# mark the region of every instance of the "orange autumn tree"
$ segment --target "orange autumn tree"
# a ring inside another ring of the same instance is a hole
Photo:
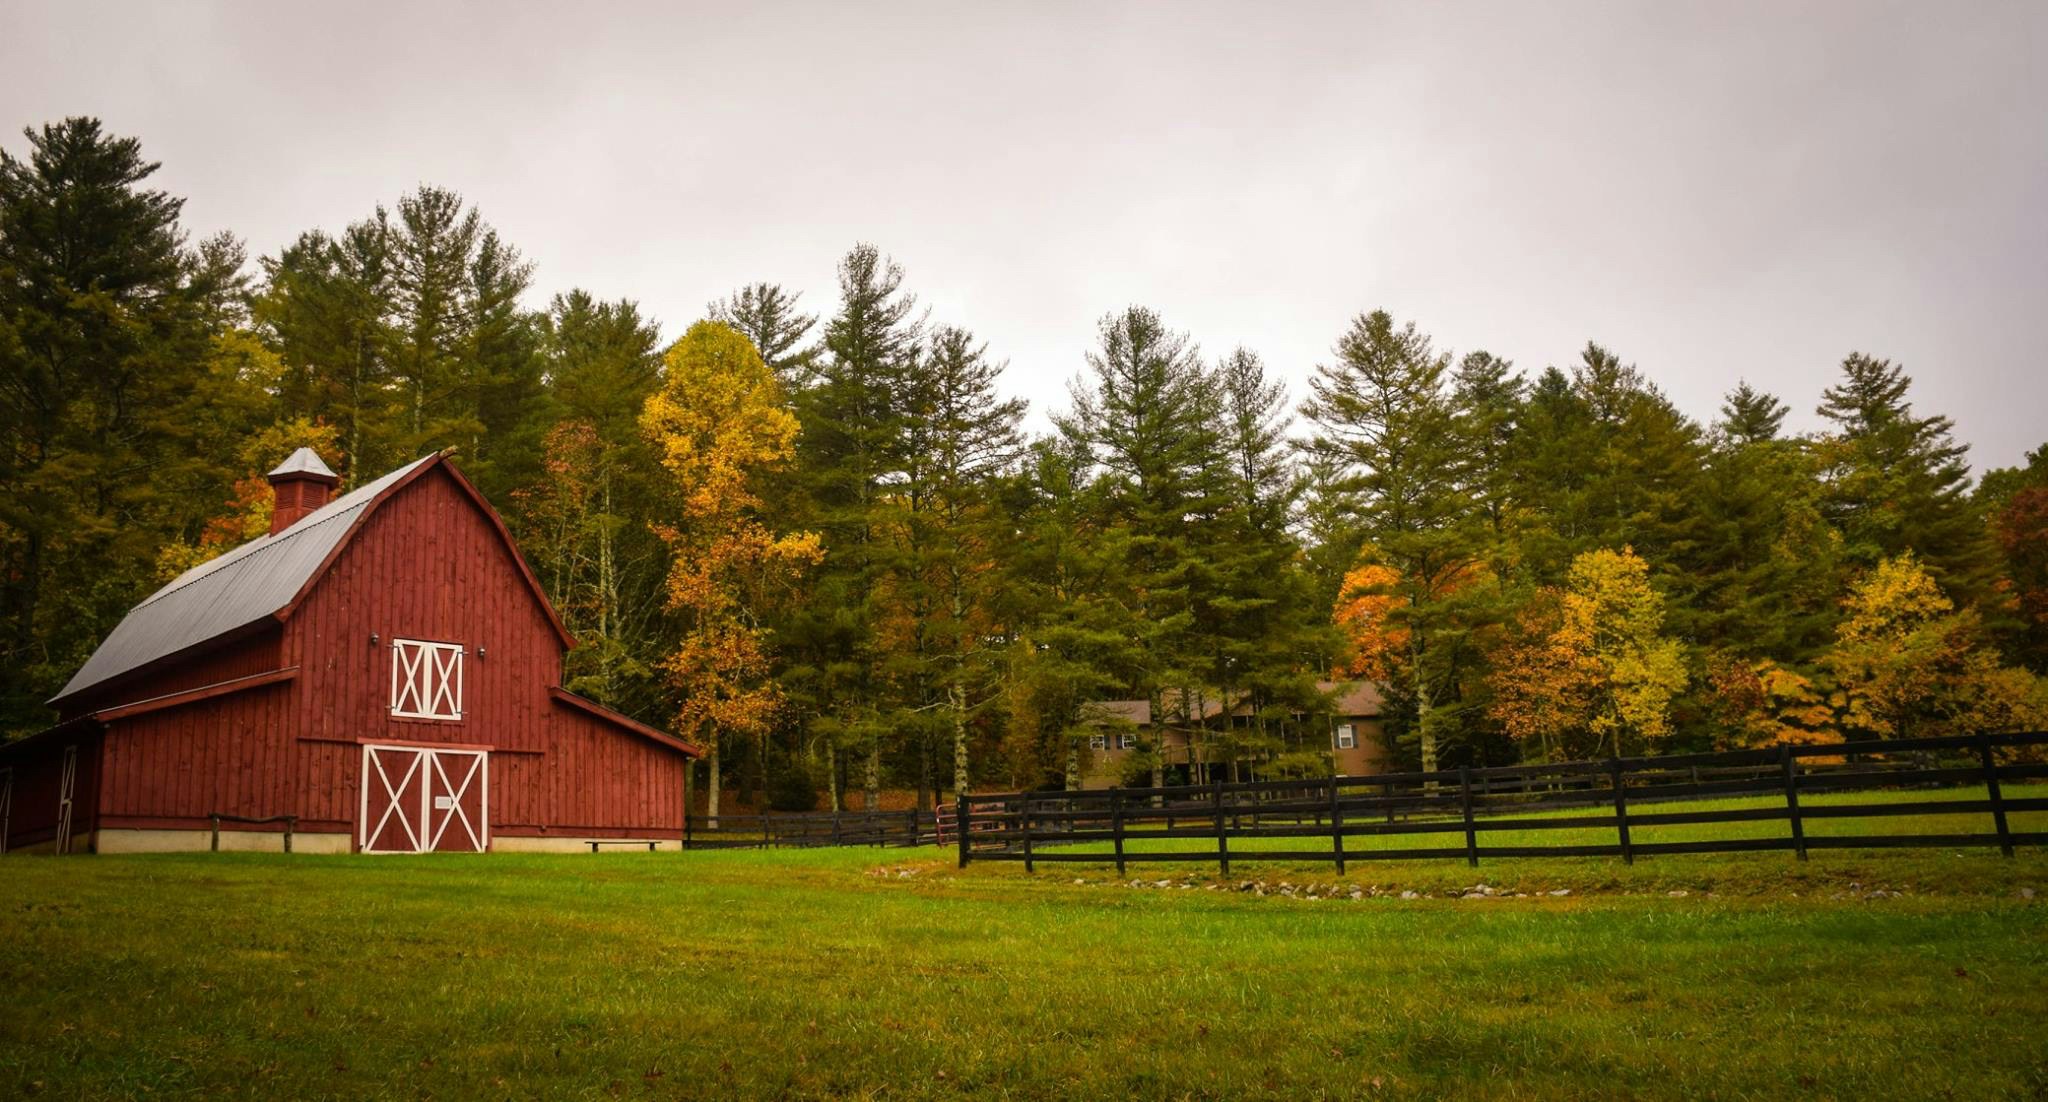
[[[680,697],[677,732],[706,746],[709,774],[708,813],[715,821],[720,801],[720,743],[725,736],[764,739],[782,698],[772,680],[761,618],[766,606],[824,557],[816,533],[778,533],[760,520],[759,480],[790,463],[799,429],[797,419],[784,408],[778,380],[748,339],[724,324],[700,320],[666,352],[663,386],[645,402],[640,425],[672,478],[680,512],[671,522],[653,526],[675,554],[667,581],[667,607],[682,618],[685,630],[675,649],[660,663]]]
[[[1396,614],[1402,600],[1397,594],[1400,572],[1378,561],[1369,547],[1343,579],[1333,617],[1347,643],[1341,673],[1383,682],[1394,680],[1409,647],[1409,631]]]

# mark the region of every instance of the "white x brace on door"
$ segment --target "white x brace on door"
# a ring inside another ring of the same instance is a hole
[[[478,852],[488,849],[488,751],[370,744],[364,746],[358,847],[365,853]]]

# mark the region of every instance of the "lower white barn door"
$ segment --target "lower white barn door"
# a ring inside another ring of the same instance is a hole
[[[365,745],[362,776],[362,805],[358,828],[360,849],[368,853],[481,852],[488,848],[488,754],[484,751]]]

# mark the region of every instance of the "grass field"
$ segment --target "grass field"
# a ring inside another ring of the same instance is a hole
[[[1141,891],[1099,869],[954,868],[940,851],[813,850],[715,853],[379,858],[239,854],[0,860],[0,891],[10,920],[0,966],[0,1097],[1249,1098],[1267,1097],[2048,1098],[2048,858],[2040,853],[1823,851],[1802,865],[1787,855],[1501,861],[1474,872],[1455,862],[1365,864],[1340,881],[1329,871],[1250,867],[1240,875],[1372,890],[1363,900],[1264,897],[1187,868],[1149,868]],[[1481,879],[1503,894],[1486,900],[1444,897]]]

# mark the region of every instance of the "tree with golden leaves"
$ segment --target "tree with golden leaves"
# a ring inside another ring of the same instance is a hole
[[[781,699],[772,679],[762,619],[764,607],[824,557],[816,533],[778,533],[760,519],[759,480],[784,467],[793,457],[799,423],[784,407],[776,377],[745,337],[722,323],[699,321],[666,352],[664,384],[645,404],[640,423],[673,481],[678,514],[654,528],[675,554],[667,582],[667,606],[685,622],[681,641],[661,663],[680,697],[677,732],[706,746],[709,775],[708,814],[716,820],[721,790],[719,743],[726,737],[765,738]]]
[[[1834,647],[1820,661],[1836,682],[1835,706],[1843,728],[1865,737],[1904,738],[2036,727],[2048,721],[2048,684],[2023,669],[2001,666],[1974,607],[1957,608],[1916,556],[1909,552],[1880,562],[1852,586]]]
[[[1681,644],[1663,635],[1664,599],[1649,584],[1647,563],[1630,549],[1584,552],[1573,559],[1564,590],[1542,594],[1525,610],[1517,632],[1495,654],[1493,715],[1513,737],[1538,739],[1548,753],[1580,749],[1569,742],[1573,733],[1590,736],[1590,749],[1615,754],[1651,747],[1670,736],[1670,704],[1688,681]]]

